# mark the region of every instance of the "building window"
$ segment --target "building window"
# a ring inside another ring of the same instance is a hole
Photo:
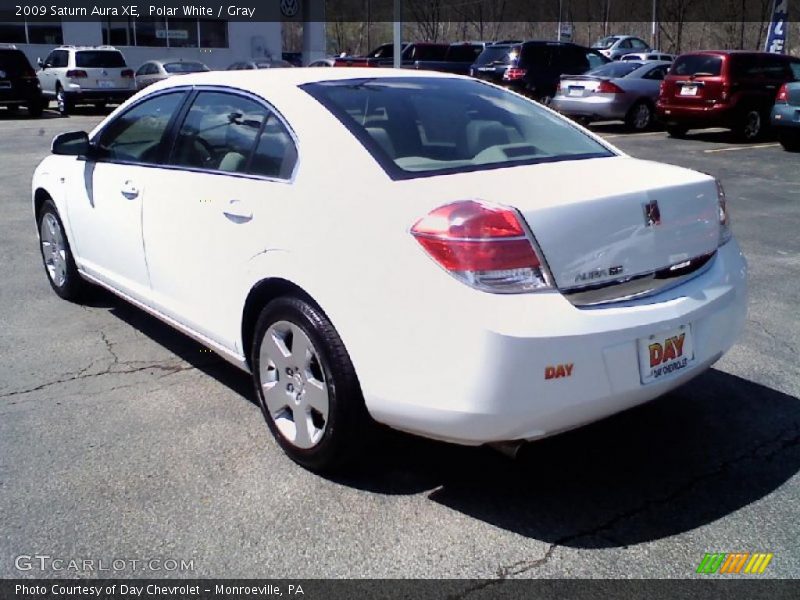
[[[102,23],[103,43],[116,46],[134,46],[188,48],[228,48],[228,22],[218,20],[149,19],[141,18],[136,20],[107,20]]]
[[[10,22],[0,23],[0,43],[24,44],[25,43],[38,44],[59,45],[63,44],[63,32],[61,22],[44,22],[37,21],[33,22]]]

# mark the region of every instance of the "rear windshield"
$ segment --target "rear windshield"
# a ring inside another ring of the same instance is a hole
[[[462,45],[450,46],[447,52],[446,57],[447,60],[457,62],[466,62],[473,63],[481,53],[483,49],[482,46],[466,44],[468,45]]]
[[[91,68],[119,68],[127,66],[123,56],[119,51],[96,51],[80,51],[75,53],[75,59],[76,67]]]
[[[608,149],[580,131],[566,120],[515,94],[475,80],[419,77],[409,78],[387,77],[312,83],[301,86],[333,113],[361,142],[392,178],[399,179],[563,160],[612,156]]]
[[[520,47],[508,46],[489,46],[480,53],[474,63],[479,66],[507,65],[517,58]]]
[[[11,77],[18,76],[25,74],[32,74],[33,70],[25,55],[19,50],[0,50],[0,71],[4,71],[6,75]]]
[[[195,62],[173,62],[164,64],[164,68],[167,73],[188,73],[208,71],[209,69],[204,64]]]
[[[713,55],[684,55],[676,59],[670,71],[672,75],[698,76],[702,75],[709,76],[716,76],[720,75],[722,67],[722,57]]]
[[[614,43],[621,38],[613,36],[609,36],[600,39],[592,45],[592,48],[599,49],[607,49],[611,47]]]
[[[623,62],[616,62],[608,63],[590,71],[586,74],[601,77],[618,78],[624,77],[632,72],[642,66],[643,62],[627,61]]]

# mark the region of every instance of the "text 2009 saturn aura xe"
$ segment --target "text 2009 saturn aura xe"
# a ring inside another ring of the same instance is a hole
[[[532,440],[580,426],[657,397],[695,377],[722,356],[742,330],[746,312],[746,262],[731,232],[723,189],[712,176],[673,166],[634,159],[551,111],[508,90],[464,77],[424,72],[298,69],[192,74],[158,83],[133,97],[90,132],[63,133],[35,172],[31,189],[43,260],[52,287],[62,298],[77,299],[90,282],[106,288],[193,337],[252,374],[266,420],[286,454],[309,469],[326,470],[352,458],[372,421],[427,437],[471,445]]]

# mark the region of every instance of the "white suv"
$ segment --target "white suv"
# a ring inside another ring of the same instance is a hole
[[[37,74],[45,99],[56,99],[60,114],[67,115],[77,104],[93,104],[100,109],[108,103],[122,103],[136,91],[133,70],[127,67],[124,57],[120,51],[110,46],[79,47],[73,46],[62,46],[53,50],[44,61],[39,59],[40,70]]]

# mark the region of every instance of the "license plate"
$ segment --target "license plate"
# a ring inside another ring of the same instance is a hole
[[[114,82],[110,80],[98,80],[98,87],[103,88],[113,88],[114,86]]]
[[[568,95],[571,96],[582,96],[583,94],[584,88],[580,87],[572,87],[568,88]]]
[[[691,326],[687,324],[668,332],[638,339],[638,350],[641,384],[647,384],[662,380],[684,371],[692,365],[695,359]]]
[[[697,96],[698,86],[694,85],[686,85],[681,88],[680,93],[681,96]]]

